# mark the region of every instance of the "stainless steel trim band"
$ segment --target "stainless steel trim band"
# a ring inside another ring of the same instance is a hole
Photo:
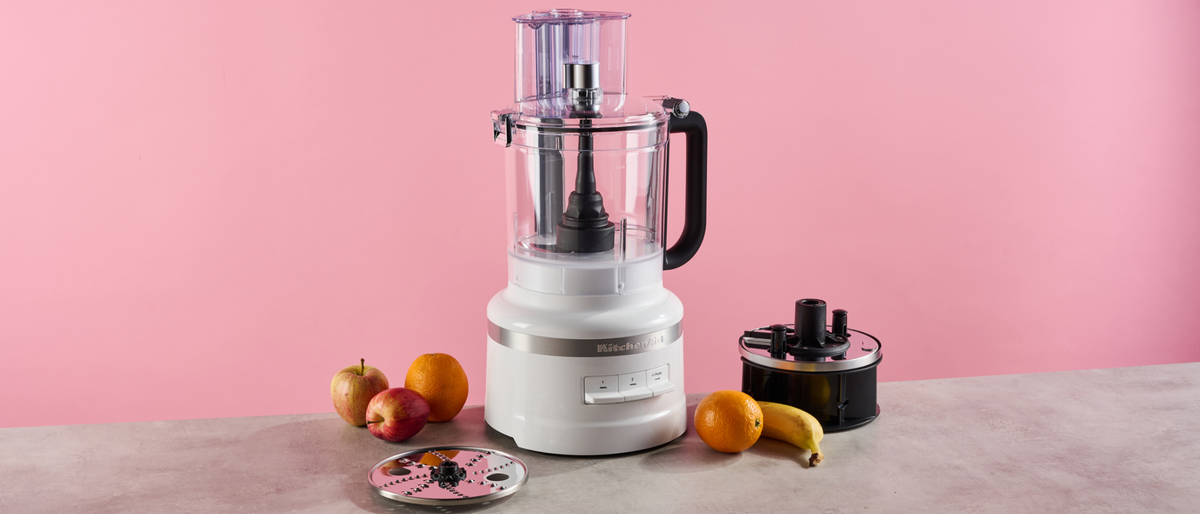
[[[682,334],[681,322],[665,329],[647,333],[616,338],[598,339],[571,339],[537,336],[522,333],[503,328],[489,321],[488,335],[491,339],[504,346],[523,352],[542,355],[573,357],[604,357],[636,354],[660,349],[676,342]]]

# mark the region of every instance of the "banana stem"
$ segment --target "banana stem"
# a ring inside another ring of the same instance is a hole
[[[818,464],[823,460],[823,458],[820,453],[813,452],[809,460],[810,467],[816,466]]]

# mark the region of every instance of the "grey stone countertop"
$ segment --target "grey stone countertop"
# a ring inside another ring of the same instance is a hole
[[[879,513],[884,512],[1082,512],[1200,512],[1200,362],[1127,368],[887,383],[879,384],[880,418],[862,428],[827,435],[821,444],[827,458],[819,467],[806,467],[806,452],[767,438],[741,454],[724,454],[708,449],[691,428],[683,438],[652,450],[606,458],[572,458],[533,453],[517,449],[512,441],[485,426],[481,407],[468,407],[453,421],[429,425],[406,443],[388,444],[328,413],[239,418],[0,429],[0,513],[14,513],[403,512],[737,512]],[[511,497],[480,507],[446,509],[408,506],[379,497],[366,482],[366,473],[375,463],[408,449],[449,444],[482,446],[511,452],[528,463],[530,480]],[[688,395],[691,409],[703,395]]]

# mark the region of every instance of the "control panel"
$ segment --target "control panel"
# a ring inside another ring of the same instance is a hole
[[[648,370],[618,375],[598,376],[589,376],[584,378],[584,404],[609,404],[640,400],[657,396],[673,391],[675,386],[669,381],[669,364]]]

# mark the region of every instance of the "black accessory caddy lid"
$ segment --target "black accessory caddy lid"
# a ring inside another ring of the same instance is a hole
[[[833,311],[833,324],[825,325],[826,302],[818,299],[803,299],[796,302],[795,323],[790,325],[777,324],[745,332],[739,339],[739,351],[744,359],[753,364],[784,371],[821,373],[850,371],[874,365],[881,359],[881,344],[876,338],[864,332],[848,328],[848,312],[840,309]]]

